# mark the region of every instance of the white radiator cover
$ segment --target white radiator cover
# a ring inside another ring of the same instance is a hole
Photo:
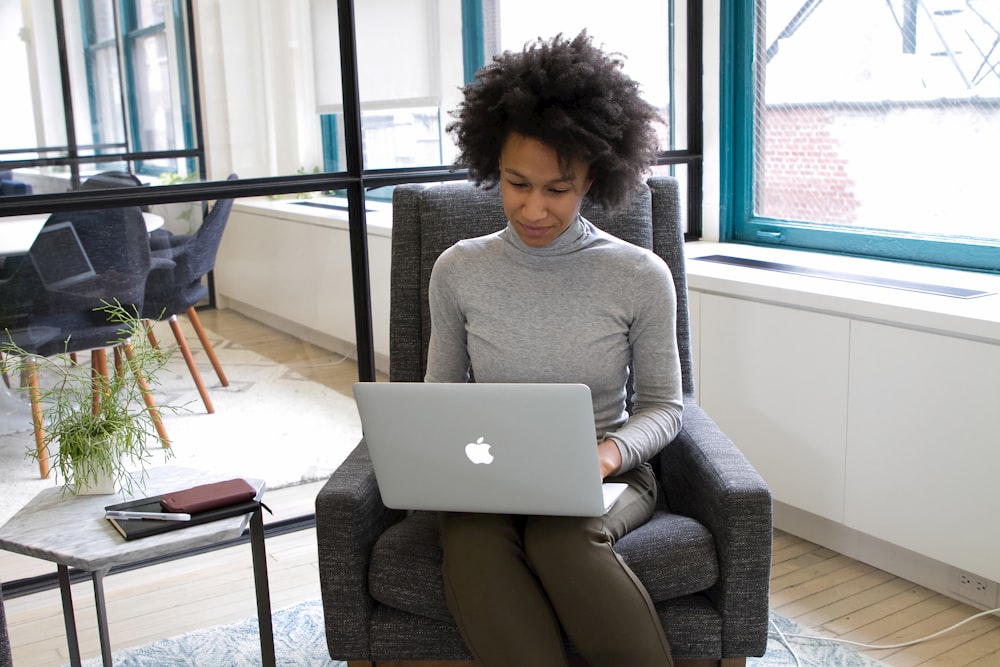
[[[803,262],[994,292],[969,300],[695,261],[687,262],[697,386],[700,403],[749,458],[770,485],[777,505],[775,525],[947,594],[946,569],[952,566],[1000,582],[1000,497],[995,493],[1000,467],[1000,276],[747,247],[695,242],[688,247],[688,257],[720,252],[785,262]]]
[[[216,294],[220,306],[233,309],[318,345],[342,353],[354,355],[355,347],[354,303],[347,212],[300,205],[294,200],[270,200],[259,198],[236,201],[220,247],[215,268]],[[387,371],[391,216],[387,205],[368,204],[374,209],[367,214],[369,267],[372,303],[373,333],[376,365],[380,371]]]

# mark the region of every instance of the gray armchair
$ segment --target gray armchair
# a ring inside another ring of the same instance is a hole
[[[766,648],[771,542],[771,498],[767,486],[741,453],[694,401],[682,232],[679,220],[678,185],[674,178],[654,177],[626,210],[610,216],[595,207],[582,213],[598,227],[661,255],[672,269],[677,293],[677,328],[685,395],[684,429],[654,462],[663,490],[660,505],[649,522],[617,542],[616,549],[649,589],[676,658],[708,665],[742,665],[747,656],[761,656]],[[465,661],[472,660],[446,606],[442,586],[436,517],[432,513],[396,511],[383,507],[363,440],[320,491],[315,502],[321,588],[330,656],[357,666],[403,661]],[[482,191],[467,183],[397,186],[393,202],[390,338],[390,381],[423,381],[430,325],[426,292],[431,268],[440,253],[459,239],[493,232],[506,225],[497,191]]]

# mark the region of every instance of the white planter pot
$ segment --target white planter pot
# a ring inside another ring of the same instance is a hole
[[[91,478],[87,480],[87,484],[82,484],[78,481],[74,488],[74,495],[110,495],[116,493],[115,482],[115,478],[107,473],[101,471],[97,473],[96,479]]]

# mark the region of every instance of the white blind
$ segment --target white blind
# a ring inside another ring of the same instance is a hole
[[[360,96],[364,109],[394,108],[414,106],[436,106],[440,97],[439,68],[439,0],[363,0],[355,3]],[[321,113],[339,112],[342,108],[342,97],[336,0],[313,0],[313,42],[315,66],[317,110]]]

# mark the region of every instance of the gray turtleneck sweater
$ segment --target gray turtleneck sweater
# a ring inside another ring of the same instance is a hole
[[[618,445],[622,455],[621,473],[631,470],[654,455],[674,438],[681,426],[682,388],[675,327],[676,297],[669,269],[659,256],[603,232],[581,217],[545,248],[526,247],[510,226],[492,235],[461,241],[440,255],[431,273],[429,298],[432,323],[426,382],[466,382],[472,372],[477,382],[531,382],[582,383],[591,387],[597,442],[610,436]],[[630,365],[635,373],[635,411],[631,418],[625,410],[626,381]]]

